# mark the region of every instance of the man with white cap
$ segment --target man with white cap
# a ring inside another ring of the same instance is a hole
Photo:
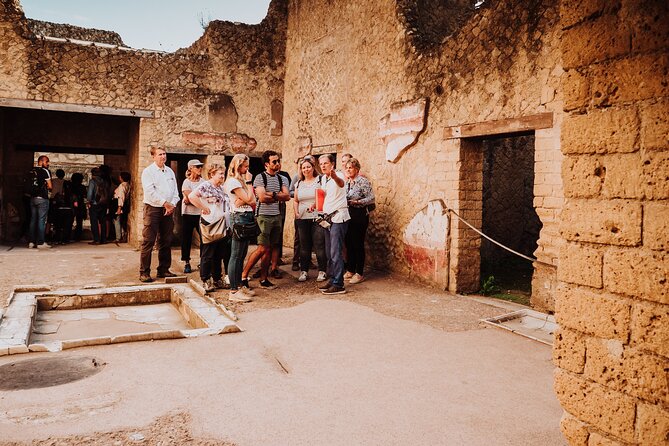
[[[182,221],[181,254],[181,260],[185,262],[184,267],[184,273],[191,273],[192,269],[190,263],[190,255],[192,243],[193,231],[196,230],[201,239],[199,220],[202,211],[191,203],[188,197],[191,192],[197,189],[199,185],[205,182],[202,176],[203,163],[196,159],[191,159],[188,163],[188,168],[186,174],[186,178],[182,185]]]
[[[143,170],[141,179],[144,195],[143,221],[144,226],[142,235],[143,239],[140,257],[140,282],[153,282],[150,273],[152,251],[155,243],[158,242],[158,255],[159,261],[157,269],[157,277],[162,278],[176,276],[169,269],[171,265],[171,244],[174,225],[173,213],[179,200],[179,195],[175,176],[173,171],[165,165],[167,157],[166,152],[163,148],[153,146],[150,150],[154,162]]]

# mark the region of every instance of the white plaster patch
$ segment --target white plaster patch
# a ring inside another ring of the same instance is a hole
[[[425,128],[425,117],[427,109],[427,98],[422,98],[413,101],[391,104],[391,113],[381,118],[379,126],[379,135],[383,140],[386,145],[386,160],[394,163],[397,162],[404,152],[416,142],[419,135]]]
[[[426,207],[416,214],[407,226],[404,232],[404,242],[410,245],[415,246],[433,249],[445,249],[446,244],[449,220],[448,211],[441,200],[434,200],[429,202]]]

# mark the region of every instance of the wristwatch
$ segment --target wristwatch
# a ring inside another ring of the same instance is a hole
[[[272,194],[273,199],[276,201],[277,201],[277,194],[278,193],[274,192]]]

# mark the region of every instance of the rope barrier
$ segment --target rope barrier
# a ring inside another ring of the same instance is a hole
[[[524,259],[544,265],[556,268],[556,265],[538,260],[538,259],[525,255],[514,250],[508,247],[493,239],[476,228],[471,224],[458,215],[453,209],[447,208],[447,210],[458,218],[462,222],[477,233],[491,242],[508,251]]]

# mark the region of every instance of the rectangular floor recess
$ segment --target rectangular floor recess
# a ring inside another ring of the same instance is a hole
[[[553,315],[546,314],[536,311],[528,309],[524,309],[499,316],[485,319],[481,319],[481,321],[492,326],[510,331],[542,343],[549,345],[553,345],[553,336],[558,326]]]
[[[210,298],[201,296],[189,284],[152,285],[72,290],[51,290],[40,286],[16,288],[11,294],[6,308],[0,312],[0,356],[35,351],[59,351],[76,347],[138,341],[183,338],[237,332],[241,331],[232,319],[235,315]]]

